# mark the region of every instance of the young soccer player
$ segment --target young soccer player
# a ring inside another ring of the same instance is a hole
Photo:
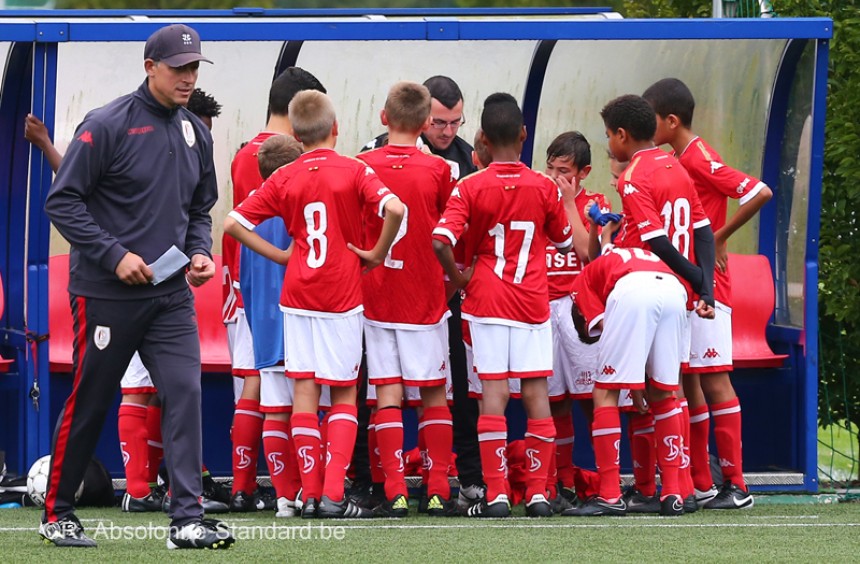
[[[649,375],[648,398],[655,416],[655,432],[662,479],[661,514],[671,516],[683,514],[683,505],[678,478],[681,448],[679,410],[673,391],[678,388],[688,293],[671,270],[654,254],[640,248],[615,248],[587,265],[573,283],[572,318],[581,340],[589,343],[601,339],[597,374],[593,393],[594,403],[593,440],[600,481],[599,496],[590,499],[580,506],[566,511],[562,515],[576,516],[625,515],[627,509],[619,487],[620,475],[618,455],[621,432],[618,403],[620,389],[642,390],[646,388],[645,374]]]
[[[288,115],[296,137],[307,150],[300,158],[275,172],[265,184],[229,214],[224,225],[225,231],[256,252],[287,266],[280,302],[284,315],[286,374],[295,380],[291,428],[293,440],[302,466],[303,516],[348,518],[372,516],[372,511],[358,507],[344,496],[344,478],[352,454],[356,433],[356,386],[361,356],[362,321],[361,268],[371,269],[382,264],[396,236],[404,214],[404,206],[379,179],[372,169],[355,159],[339,155],[334,149],[339,131],[334,108],[328,96],[316,91],[302,91],[290,102]],[[271,245],[252,231],[262,220],[281,215],[295,244],[294,256]],[[328,421],[325,472],[321,467],[321,436],[317,412],[321,385],[331,385],[332,407]],[[370,251],[358,247],[363,238],[363,211],[368,205],[384,218],[381,234]]]
[[[741,408],[729,376],[732,366],[731,303],[731,276],[728,268],[727,239],[751,219],[772,198],[772,191],[758,179],[726,165],[718,153],[691,130],[695,103],[692,93],[682,81],[668,77],[648,87],[643,96],[653,107],[657,115],[656,144],[671,144],[676,156],[692,178],[704,209],[713,227],[716,251],[715,296],[716,323],[708,323],[692,317],[690,362],[683,379],[684,391],[689,403],[691,430],[691,460],[697,502],[707,509],[730,509],[752,507],[754,500],[748,492],[742,473],[741,429]],[[712,484],[708,446],[710,415],[714,417],[714,429],[724,480],[719,492]],[[739,199],[740,207],[727,221],[727,198]]]
[[[372,167],[382,181],[399,195],[407,211],[396,238],[382,266],[362,277],[368,374],[368,385],[375,386],[377,403],[374,419],[376,443],[384,472],[386,501],[376,511],[384,516],[403,517],[408,513],[407,492],[402,462],[403,439],[402,403],[405,385],[418,387],[423,408],[419,424],[426,443],[428,515],[445,515],[449,506],[448,464],[452,455],[453,423],[446,397],[446,383],[449,379],[448,332],[447,320],[450,315],[447,307],[443,272],[428,243],[454,186],[450,167],[442,157],[427,154],[416,147],[416,140],[429,126],[431,96],[425,86],[411,82],[398,82],[389,91],[381,117],[382,123],[388,127],[388,145],[357,156]],[[371,241],[378,236],[383,223],[372,214],[366,221]]]
[[[530,466],[526,497],[526,511],[529,516],[549,516],[553,512],[546,496],[546,480],[555,433],[548,403],[546,377],[552,373],[552,341],[546,271],[545,250],[549,238],[563,254],[572,248],[571,230],[558,188],[550,178],[532,171],[518,160],[526,136],[522,113],[514,98],[508,94],[498,93],[487,97],[481,117],[482,134],[493,160],[489,167],[462,180],[455,189],[433,234],[433,248],[453,286],[467,289],[462,311],[470,323],[475,366],[483,384],[483,401],[478,430],[484,480],[487,485],[486,498],[468,508],[467,515],[477,517],[504,517],[510,515],[510,503],[505,489],[507,426],[504,414],[509,395],[508,378],[521,378],[522,396],[527,415],[526,452]],[[463,272],[457,268],[452,248],[463,234],[467,224],[475,253],[474,267]]]

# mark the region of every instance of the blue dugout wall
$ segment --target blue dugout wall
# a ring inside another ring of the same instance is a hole
[[[606,174],[600,107],[615,95],[640,92],[663,76],[678,76],[691,86],[697,98],[696,130],[718,147],[728,163],[759,175],[776,193],[763,211],[757,229],[750,229],[732,251],[765,254],[773,267],[778,302],[767,334],[774,352],[790,354],[784,368],[736,370],[733,379],[743,404],[745,468],[751,485],[758,490],[816,491],[818,340],[817,304],[818,252],[828,47],[833,25],[829,19],[701,20],[623,20],[602,9],[478,10],[392,10],[272,11],[244,8],[231,11],[98,11],[0,12],[0,56],[6,54],[0,96],[0,268],[7,302],[0,324],[0,355],[17,360],[8,374],[0,374],[0,444],[11,472],[23,472],[38,457],[49,452],[53,426],[72,384],[69,377],[48,372],[48,258],[57,247],[42,208],[52,175],[45,159],[23,139],[24,116],[30,111],[44,120],[60,148],[88,109],[106,102],[98,94],[130,92],[142,81],[142,43],[157,28],[168,23],[185,22],[200,31],[205,54],[215,50],[223,61],[256,63],[265,69],[257,84],[244,84],[239,64],[201,68],[200,85],[221,101],[231,100],[234,112],[217,119],[214,132],[222,193],[229,193],[229,159],[233,152],[265,124],[265,99],[269,81],[282,69],[295,63],[314,72],[331,91],[344,130],[356,131],[339,146],[349,154],[381,128],[374,122],[388,86],[399,78],[421,80],[433,74],[449,74],[461,85],[467,104],[467,119],[476,120],[483,98],[495,90],[507,90],[520,99],[531,135],[522,159],[540,168],[544,146],[560,131],[580,128],[592,142],[596,183]],[[230,473],[229,426],[233,391],[228,377],[204,374],[205,459],[215,475]],[[114,419],[108,419],[97,454],[117,478],[123,474]],[[511,405],[511,439],[522,437],[522,410]],[[575,456],[579,464],[592,463],[587,441],[579,440]],[[95,68],[78,66],[94,55],[105,58]],[[218,225],[229,203],[212,212]],[[469,71],[456,76],[450,69],[470,64]],[[609,192],[605,182],[588,188]]]

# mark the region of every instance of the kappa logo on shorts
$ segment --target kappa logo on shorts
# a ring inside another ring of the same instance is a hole
[[[616,374],[616,370],[612,366],[608,365],[604,365],[601,371],[602,375],[612,375]]]
[[[439,371],[440,372],[445,372],[447,365],[445,361],[443,360],[440,366]]]
[[[708,348],[706,352],[704,353],[703,358],[708,359],[710,359],[720,357],[720,354],[713,348]]]
[[[104,350],[110,343],[111,339],[111,331],[110,327],[100,326],[102,325],[97,325],[94,332],[94,337],[93,337],[95,346],[100,350]]]

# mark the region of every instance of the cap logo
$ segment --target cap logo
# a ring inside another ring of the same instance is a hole
[[[192,43],[192,39],[191,35],[187,33],[183,33],[182,36],[182,40],[185,45],[191,45]]]

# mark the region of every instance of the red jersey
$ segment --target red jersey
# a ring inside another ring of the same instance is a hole
[[[258,158],[258,149],[266,139],[278,134],[271,132],[261,132],[237,152],[231,164],[231,176],[233,187],[233,207],[237,206],[245,200],[252,191],[260,187],[263,181],[259,171]],[[239,287],[239,253],[240,244],[233,238],[225,234],[222,239],[222,293],[223,297],[222,308],[222,319],[225,324],[235,321],[236,309],[244,307]]]
[[[463,318],[488,323],[527,327],[544,323],[549,319],[549,306],[545,252],[548,241],[560,248],[569,247],[573,241],[558,187],[550,178],[519,163],[493,163],[487,168],[461,180],[450,197],[443,215],[433,232],[434,239],[455,245],[468,225],[470,246],[474,248],[475,256],[474,270],[462,307]]]
[[[582,270],[582,265],[576,252],[572,250],[564,255],[558,253],[555,247],[551,245],[546,248],[546,260],[548,275],[549,300],[554,300],[569,295],[571,290],[572,284],[576,276]],[[581,220],[586,227],[590,225],[584,213],[585,206],[593,200],[603,213],[611,212],[611,207],[603,194],[588,192],[582,187],[575,196],[575,205]]]
[[[635,247],[633,248],[616,248],[586,265],[573,284],[573,293],[576,304],[586,320],[589,333],[593,336],[599,333],[591,331],[603,317],[608,297],[620,279],[631,272],[661,272],[678,278],[671,269],[650,251]]]
[[[756,178],[725,165],[718,153],[699,137],[695,137],[680,155],[679,160],[691,177],[705,212],[711,223],[712,229],[716,232],[726,224],[728,198],[739,199],[742,206],[759,193],[766,185]],[[731,281],[728,269],[724,274],[720,269],[715,269],[715,299],[726,306],[731,306]]]
[[[406,211],[397,236],[383,264],[361,277],[366,320],[371,324],[391,328],[413,325],[436,325],[449,315],[445,300],[444,274],[431,245],[432,231],[441,216],[455,183],[449,165],[441,157],[426,154],[414,146],[387,145],[381,148],[360,154],[357,158],[371,166],[385,185],[395,191],[405,206]],[[366,235],[370,241],[378,240],[383,223],[370,209],[365,217]]]
[[[279,169],[256,191],[229,214],[250,230],[267,218],[281,216],[295,245],[293,254],[288,264],[280,299],[281,308],[290,313],[323,317],[337,317],[362,311],[361,280],[361,266],[359,257],[347,248],[347,243],[360,245],[363,240],[363,221],[365,208],[369,207],[382,217],[384,203],[394,196],[372,169],[359,160],[341,155],[330,149],[317,149],[302,155],[295,161]]]

